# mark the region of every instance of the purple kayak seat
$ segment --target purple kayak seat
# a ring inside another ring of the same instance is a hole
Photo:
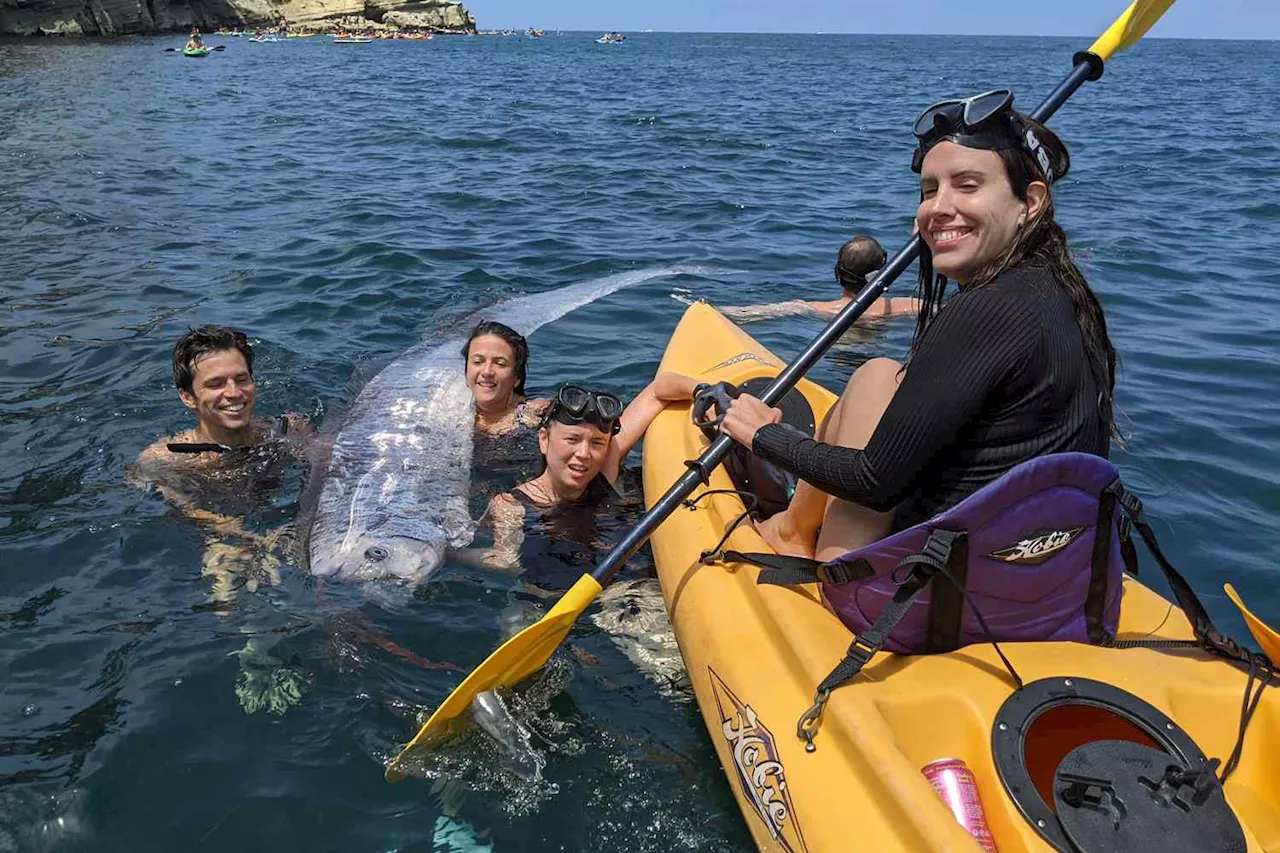
[[[940,652],[987,641],[1070,641],[1107,644],[1114,638],[1121,606],[1123,566],[1117,502],[1106,490],[1120,479],[1117,470],[1107,459],[1084,453],[1061,453],[1028,460],[930,520],[843,555],[818,571],[827,605],[858,635],[870,629],[894,598],[915,559],[935,550],[934,559],[948,568],[956,584],[939,572],[910,603],[882,644],[885,650],[903,653]],[[957,584],[966,591],[973,606],[966,606]]]

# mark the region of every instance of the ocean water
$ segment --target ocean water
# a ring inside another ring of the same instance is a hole
[[[544,328],[531,338],[533,391],[575,378],[635,394],[652,374],[687,297],[724,305],[831,296],[834,250],[853,233],[873,233],[892,251],[907,238],[915,202],[909,124],[921,107],[940,98],[1008,85],[1027,108],[1050,90],[1088,39],[639,34],[615,47],[570,33],[538,40],[471,37],[340,47],[320,38],[259,45],[226,38],[227,50],[197,61],[164,50],[182,39],[0,43],[0,850],[742,850],[751,843],[688,695],[645,674],[590,619],[520,704],[547,762],[542,781],[521,780],[482,737],[465,737],[398,787],[382,782],[382,765],[414,729],[413,714],[438,702],[496,643],[511,583],[454,566],[413,595],[314,583],[286,560],[278,587],[241,588],[230,607],[211,604],[200,533],[124,476],[141,447],[189,422],[169,379],[169,348],[186,327],[214,321],[246,329],[258,350],[259,412],[301,411],[332,427],[367,378],[409,346],[492,300],[642,267],[696,264],[725,272],[675,276],[609,297]],[[1260,615],[1280,624],[1280,588],[1273,546],[1280,509],[1280,202],[1279,44],[1151,40],[1116,58],[1101,81],[1087,85],[1053,122],[1073,150],[1073,172],[1056,190],[1059,216],[1106,311],[1122,364],[1118,392],[1128,437],[1115,459],[1143,497],[1166,548],[1228,630],[1244,632],[1219,586],[1231,579]],[[814,373],[835,387],[866,357],[905,354],[910,320],[849,335]],[[255,524],[286,528],[296,512],[304,472],[289,468],[257,511]],[[795,353],[821,329],[814,319],[755,322],[749,329],[784,357]],[[249,711],[254,685],[275,678],[288,707]],[[478,488],[495,488],[519,475],[521,459],[476,470]]]

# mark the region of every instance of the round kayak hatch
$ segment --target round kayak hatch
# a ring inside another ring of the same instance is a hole
[[[1109,684],[1087,678],[1053,678],[1031,682],[1008,697],[994,719],[991,735],[994,763],[1007,794],[1037,833],[1057,850],[1067,853],[1093,853],[1097,850],[1123,849],[1127,853],[1144,853],[1149,848],[1131,847],[1100,848],[1076,846],[1064,829],[1058,805],[1061,785],[1058,777],[1068,757],[1084,746],[1099,743],[1126,743],[1163,757],[1166,764],[1198,769],[1205,766],[1206,757],[1190,736],[1160,711],[1135,695]]]
[[[1239,822],[1227,804],[1215,775],[1217,762],[1190,768],[1173,758],[1168,752],[1131,742],[1103,740],[1080,745],[1063,759],[1056,773],[1054,797],[1058,818],[1070,842],[1082,853],[1101,853],[1119,850],[1129,853],[1247,853],[1247,842]]]

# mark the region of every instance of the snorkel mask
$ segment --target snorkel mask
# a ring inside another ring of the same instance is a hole
[[[562,386],[548,408],[539,428],[545,428],[553,421],[575,426],[587,422],[615,436],[621,429],[620,419],[623,409],[621,401],[618,397],[608,392],[594,390],[576,384],[567,384]]]
[[[920,173],[925,155],[938,143],[945,140],[970,148],[996,151],[1020,147],[1027,151],[1038,165],[1047,182],[1051,184],[1055,178],[1049,154],[1033,130],[1013,108],[1014,97],[1008,89],[997,89],[968,98],[941,101],[925,109],[914,122],[913,131],[918,141],[911,166],[913,172]]]

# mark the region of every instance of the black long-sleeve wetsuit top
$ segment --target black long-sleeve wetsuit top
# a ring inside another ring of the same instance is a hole
[[[1045,269],[1021,267],[1005,272],[986,285],[962,291],[947,302],[931,322],[895,394],[864,451],[820,443],[782,425],[769,424],[757,430],[752,450],[830,495],[884,512],[896,508],[894,530],[919,523],[946,509],[1024,461],[1049,453],[1076,451],[1108,456],[1110,423],[1100,410],[1097,388],[1070,298]]]

